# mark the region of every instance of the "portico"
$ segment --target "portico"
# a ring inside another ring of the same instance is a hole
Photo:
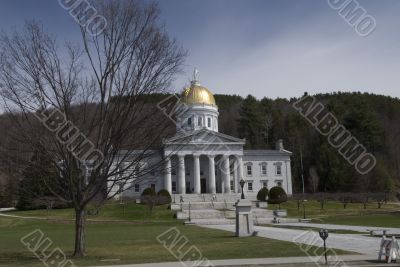
[[[227,154],[215,152],[210,154],[194,153],[190,153],[186,154],[180,153],[169,156],[166,160],[166,170],[164,174],[164,188],[172,194],[186,194],[190,193],[197,194],[210,194],[223,193],[227,194],[232,192],[236,193],[240,191],[238,184],[241,178],[243,177],[241,168],[242,154]]]

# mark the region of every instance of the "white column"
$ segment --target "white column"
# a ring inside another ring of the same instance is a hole
[[[194,155],[194,192],[195,194],[199,194],[201,193],[200,180],[200,161],[199,159],[200,155]]]
[[[233,179],[234,177],[234,192],[237,193],[239,192],[238,188],[239,184],[238,173],[238,161],[236,157],[234,160]]]
[[[286,178],[287,182],[286,180],[287,186],[287,193],[288,195],[292,195],[292,182],[291,167],[290,160],[286,160],[288,161],[285,161],[286,171]]]
[[[171,169],[171,161],[169,157],[166,161],[165,167],[164,182],[164,189],[166,189],[171,195],[172,193],[172,186]]]
[[[231,192],[230,187],[230,173],[229,160],[229,156],[224,156],[223,159],[223,169],[224,187],[224,193],[229,193]]]
[[[185,174],[185,164],[184,157],[183,155],[179,155],[178,158],[178,181],[179,191],[178,189],[179,194],[185,194],[186,192]]]
[[[242,156],[240,155],[237,156],[238,166],[238,188],[240,188],[240,187],[239,183],[241,179],[245,179],[243,177],[243,163]],[[243,189],[245,192],[245,187]],[[240,191],[241,193],[241,190]]]
[[[214,155],[210,155],[209,157],[208,155],[209,161],[209,193],[214,194],[216,193],[216,188],[215,171],[215,163],[214,159],[215,157]]]

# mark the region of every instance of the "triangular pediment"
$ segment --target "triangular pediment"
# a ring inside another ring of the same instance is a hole
[[[202,129],[188,133],[178,134],[168,139],[164,140],[164,144],[195,144],[193,143],[200,144],[205,143],[209,144],[216,143],[214,144],[227,143],[231,143],[244,144],[245,140],[234,137],[224,134],[206,129]]]

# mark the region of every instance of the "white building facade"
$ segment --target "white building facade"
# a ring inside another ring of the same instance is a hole
[[[129,188],[121,194],[127,197],[138,197],[146,187],[152,187],[157,191],[161,189],[166,189],[172,194],[228,194],[241,192],[239,182],[242,178],[246,183],[244,190],[248,195],[255,194],[264,186],[268,188],[279,186],[283,188],[288,195],[292,195],[292,181],[290,157],[292,153],[284,149],[282,141],[278,141],[275,150],[244,150],[245,140],[223,134],[218,132],[218,109],[213,94],[206,88],[202,86],[195,76],[189,87],[184,89],[180,100],[183,112],[175,118],[176,122],[176,135],[163,141],[162,148],[154,154],[154,161],[162,160],[165,164],[161,171],[152,172],[141,178],[139,183],[135,178],[123,187]],[[115,188],[112,192],[119,189]]]

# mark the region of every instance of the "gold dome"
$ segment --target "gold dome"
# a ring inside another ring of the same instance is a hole
[[[198,83],[192,82],[191,86],[187,88],[184,89],[182,95],[182,101],[187,104],[201,104],[212,105],[216,106],[216,104],[215,99],[213,95],[208,89],[204,87],[199,85]]]

